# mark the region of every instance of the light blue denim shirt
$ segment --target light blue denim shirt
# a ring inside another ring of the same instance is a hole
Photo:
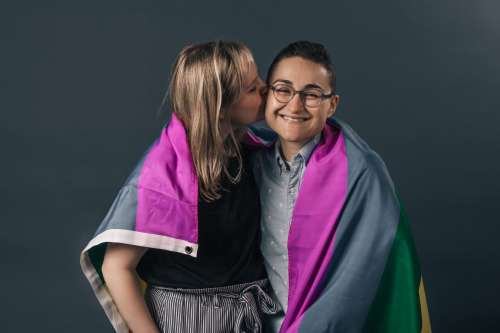
[[[279,139],[275,144],[274,148],[257,151],[253,157],[253,168],[258,186],[260,190],[261,210],[261,224],[262,232],[261,249],[264,259],[265,266],[273,291],[271,295],[283,311],[273,316],[267,326],[272,326],[271,332],[278,332],[288,307],[288,250],[287,246],[289,230],[294,206],[307,163],[314,149],[317,145],[321,137],[321,132],[301,148],[291,161],[285,161],[281,152]]]

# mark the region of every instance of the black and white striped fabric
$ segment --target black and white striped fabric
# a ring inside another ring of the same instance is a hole
[[[148,285],[145,295],[145,300],[158,327],[162,333],[249,333],[262,333],[262,324],[261,319],[263,314],[275,314],[278,310],[277,306],[269,295],[264,291],[268,286],[267,278],[253,282],[223,287],[200,289],[191,289],[169,288],[158,286]]]

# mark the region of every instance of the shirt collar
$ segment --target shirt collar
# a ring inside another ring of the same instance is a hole
[[[275,155],[275,159],[280,170],[284,171],[283,169],[289,170],[289,163],[293,163],[293,161],[298,159],[302,160],[306,164],[307,164],[315,147],[316,147],[319,142],[321,138],[321,131],[305,144],[293,158],[292,161],[287,162],[282,155],[280,146],[281,146],[280,140],[278,139],[275,144],[274,155]]]

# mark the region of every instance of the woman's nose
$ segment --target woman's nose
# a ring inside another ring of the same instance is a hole
[[[267,85],[265,83],[260,89],[259,91],[261,96],[263,97],[261,98],[267,98],[268,92],[269,90]]]

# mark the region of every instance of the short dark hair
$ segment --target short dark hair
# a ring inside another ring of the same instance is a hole
[[[323,44],[307,41],[296,41],[288,45],[279,52],[272,62],[267,73],[267,83],[270,84],[269,80],[276,66],[281,60],[292,57],[300,57],[323,66],[328,71],[332,93],[335,93],[336,89],[336,74],[335,69],[328,52]]]

